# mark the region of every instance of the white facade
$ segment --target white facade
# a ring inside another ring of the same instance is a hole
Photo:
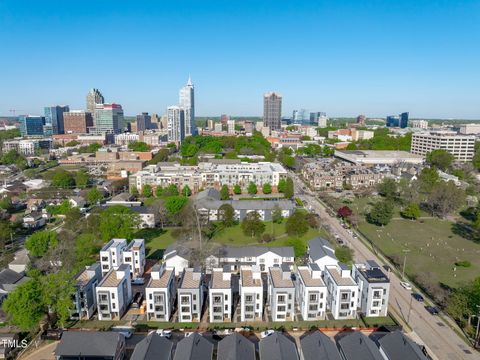
[[[324,239],[318,237],[313,239],[309,240],[307,246],[307,251],[309,263],[313,263],[317,265],[322,273],[324,272],[327,265],[331,265],[336,266],[339,262],[335,255],[335,251],[333,247],[328,240]]]
[[[277,321],[281,322],[286,321],[294,321],[294,315],[295,311],[294,307],[295,297],[295,287],[291,277],[291,270],[287,267],[283,266],[281,267],[273,267],[269,268],[268,281],[268,301],[271,319],[273,321]]]
[[[325,319],[326,313],[327,288],[322,278],[322,273],[318,265],[310,263],[308,266],[297,266],[296,290],[297,304],[304,321],[322,320]]]
[[[145,250],[145,246],[144,239],[133,239],[123,251],[123,263],[129,265],[132,272],[132,277],[135,278],[140,277],[143,275],[146,262]]]
[[[476,137],[473,135],[460,135],[450,131],[440,131],[436,132],[425,132],[413,134],[412,136],[411,153],[424,156],[433,150],[440,149],[445,150],[452,154],[457,161],[464,162],[472,161],[474,154]]]
[[[412,128],[423,129],[428,129],[429,123],[428,125],[428,121],[424,120],[411,120],[409,123]]]
[[[13,150],[17,151],[19,153],[27,156],[34,155],[36,150],[40,148],[39,141],[37,140],[27,140],[5,140],[2,145],[3,152],[7,152]]]
[[[117,269],[123,262],[123,251],[127,246],[127,239],[112,239],[101,249],[100,254],[100,263],[101,261],[102,274],[106,274],[112,269]]]
[[[176,142],[180,143],[185,137],[185,113],[183,109],[178,106],[171,106],[167,108],[167,137],[169,142]]]
[[[185,268],[182,274],[177,292],[178,320],[180,322],[200,322],[201,318],[203,302],[203,276],[201,269]]]
[[[351,276],[350,271],[345,264],[340,263],[335,266],[330,265],[325,267],[324,280],[328,290],[327,303],[327,307],[330,311],[335,319],[351,319],[356,318],[357,312],[356,312],[358,301],[358,287],[357,285]]]
[[[140,138],[138,134],[132,133],[120,133],[122,134],[118,134],[114,135],[114,141],[116,145],[129,145],[129,144],[134,142],[138,142]]]
[[[185,116],[185,136],[189,136],[196,135],[195,115],[194,96],[194,87],[190,77],[189,77],[186,85],[180,89],[179,94],[179,104],[180,108],[184,110]]]
[[[176,297],[176,287],[175,268],[157,265],[152,268],[151,274],[151,278],[145,289],[146,301],[146,311],[148,320],[161,321],[169,321],[172,315],[174,305]]]
[[[473,124],[466,124],[460,125],[459,129],[459,133],[463,135],[467,135],[472,134],[476,135],[480,134],[480,124],[476,124],[472,123]]]
[[[81,320],[87,320],[91,318],[97,307],[96,296],[96,289],[102,278],[100,263],[96,263],[87,267],[75,276],[74,309],[71,316],[73,318],[77,318]]]
[[[240,273],[239,291],[240,295],[240,321],[262,321],[263,307],[263,283],[259,266],[251,266],[245,265],[241,266]]]
[[[130,269],[128,265],[123,264],[116,270],[113,269],[105,275],[96,289],[97,307],[99,320],[118,320],[123,316],[132,300],[132,294],[130,273]]]
[[[211,323],[216,322],[230,322],[232,314],[232,295],[231,272],[224,272],[222,268],[214,268],[212,271],[211,280],[209,288],[209,320]]]
[[[168,267],[175,268],[175,275],[178,276],[183,273],[185,269],[189,267],[189,251],[187,248],[180,246],[170,246],[164,251],[163,256],[163,263]]]
[[[227,132],[231,134],[235,134],[235,120],[228,120],[227,123]]]

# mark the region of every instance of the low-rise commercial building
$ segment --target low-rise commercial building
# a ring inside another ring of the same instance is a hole
[[[404,151],[378,150],[335,150],[334,156],[353,164],[358,165],[393,165],[402,163],[417,164],[422,164],[424,160],[422,156]]]

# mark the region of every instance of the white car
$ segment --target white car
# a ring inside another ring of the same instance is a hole
[[[172,335],[172,330],[169,330],[159,329],[155,331],[159,336],[164,337],[168,339],[170,339]]]
[[[400,285],[407,290],[412,290],[412,288],[411,284],[410,284],[407,282],[400,282]]]
[[[261,335],[260,333],[262,339],[272,335],[276,332],[274,330],[268,329],[270,330],[266,330],[262,332],[261,331]]]
[[[127,339],[131,338],[134,332],[134,328],[130,327],[120,326],[115,326],[111,328],[111,331],[116,332],[121,334]]]
[[[187,332],[184,332],[184,336],[185,338],[189,337],[195,333],[190,331],[189,331],[185,331]]]

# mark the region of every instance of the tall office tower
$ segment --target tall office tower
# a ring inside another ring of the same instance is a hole
[[[95,120],[95,116],[96,106],[98,104],[103,104],[105,101],[103,96],[99,90],[97,89],[92,88],[88,93],[86,97],[86,111],[91,113]]]
[[[407,128],[408,126],[409,117],[409,113],[408,112],[404,112],[399,115],[400,119],[400,124],[399,122],[400,128]]]
[[[136,131],[144,131],[152,128],[151,116],[146,112],[142,112],[142,114],[137,115],[136,118]]]
[[[189,77],[186,86],[182,87],[179,92],[179,106],[184,110],[185,124],[185,136],[189,136],[196,135],[197,132],[195,123],[194,88],[193,84],[189,75]]]
[[[391,115],[386,117],[386,126],[389,127],[398,127],[400,123],[400,119],[399,116]]]
[[[88,128],[94,127],[93,118],[91,113],[80,110],[71,110],[73,111],[63,113],[64,121],[64,133],[69,134],[84,134],[88,132]]]
[[[171,106],[167,108],[167,134],[169,142],[179,142],[183,141],[186,135],[185,130],[185,123],[186,125],[185,116],[185,110],[178,106]]]
[[[20,124],[20,131],[22,136],[44,136],[44,131],[45,119],[43,116],[21,115],[18,117]]]
[[[222,125],[226,126],[228,122],[230,119],[229,115],[225,114],[222,114],[220,118],[220,121]]]
[[[362,125],[362,126],[366,124],[366,119],[365,115],[358,115],[356,119],[356,123]]]
[[[264,94],[264,110],[263,119],[264,127],[268,127],[271,131],[281,130],[281,119],[282,97],[280,94],[273,92],[268,92]]]
[[[64,134],[64,113],[69,111],[69,106],[60,106],[56,106],[44,107],[45,124],[44,133],[45,135],[60,134]]]
[[[227,125],[227,132],[231,134],[235,134],[235,120],[228,120]]]
[[[121,132],[123,128],[124,124],[124,117],[123,110],[121,105],[112,103],[113,104],[98,104],[96,105],[94,121],[95,123],[95,133],[109,133],[116,134]]]
[[[305,125],[309,124],[310,120],[310,115],[306,109],[301,109],[299,110],[294,110],[292,116],[292,123],[295,124],[301,125]]]
[[[326,112],[310,112],[310,125],[314,125],[320,127],[326,127],[327,125],[327,119]]]

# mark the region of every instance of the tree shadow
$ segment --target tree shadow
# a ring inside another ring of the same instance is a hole
[[[473,241],[476,243],[480,243],[480,239],[478,233],[468,225],[464,223],[460,222],[458,222],[451,225],[451,231],[455,234],[464,238],[468,240]]]

